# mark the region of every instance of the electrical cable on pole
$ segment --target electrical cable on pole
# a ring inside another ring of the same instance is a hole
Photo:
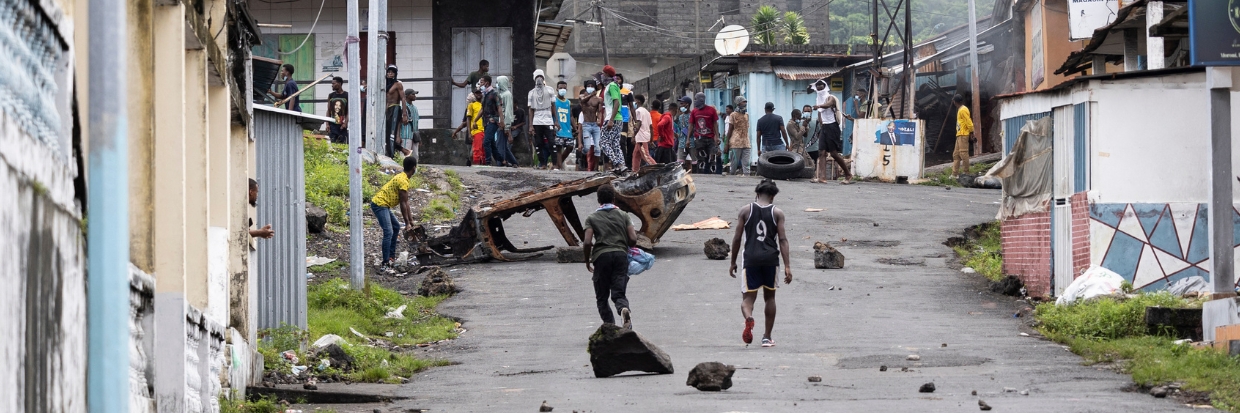
[[[599,23],[600,35],[602,50],[604,64],[609,66],[609,61],[607,47],[605,29],[605,24],[603,24],[602,15],[601,15],[599,2],[595,1],[593,4],[594,10],[594,17]]]

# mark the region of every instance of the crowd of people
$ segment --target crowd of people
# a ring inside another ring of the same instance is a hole
[[[464,82],[451,81],[456,87],[471,88],[464,117],[452,135],[465,131],[472,142],[471,165],[518,166],[512,147],[527,141],[533,157],[532,166],[540,169],[563,170],[571,156],[575,161],[571,167],[581,171],[636,171],[647,165],[679,162],[694,173],[750,175],[752,160],[768,151],[789,150],[800,154],[817,167],[813,182],[827,182],[827,164],[833,160],[844,172],[843,183],[851,183],[852,175],[844,154],[849,153],[852,121],[857,118],[863,89],[841,103],[830,92],[824,79],[817,82],[808,89],[816,98],[816,104],[792,110],[786,123],[772,101],[763,104],[764,114],[751,121],[746,98],[740,95],[721,112],[707,103],[705,93],[676,97],[665,101],[634,93],[622,74],[609,65],[585,80],[576,96],[570,96],[568,83],[559,80],[552,88],[542,70],[533,71],[534,88],[527,93],[524,109],[514,101],[510,78],[504,76],[490,77],[488,61],[483,60]],[[751,149],[750,126],[755,126],[757,147]]]

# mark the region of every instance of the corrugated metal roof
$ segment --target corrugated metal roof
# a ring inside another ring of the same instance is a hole
[[[831,76],[841,70],[841,68],[835,67],[823,67],[819,66],[815,67],[807,66],[771,66],[778,78],[786,80],[815,80]]]

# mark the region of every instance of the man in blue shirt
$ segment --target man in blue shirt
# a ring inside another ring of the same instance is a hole
[[[554,154],[555,170],[560,170],[564,169],[564,161],[568,155],[572,153],[575,147],[575,139],[573,135],[574,127],[573,122],[571,101],[568,100],[568,95],[567,84],[564,80],[557,83],[556,96],[554,103],[555,109],[555,120],[558,125],[554,145]]]
[[[280,76],[284,81],[282,90],[279,92],[273,92],[271,93],[277,100],[288,99],[289,95],[293,97],[285,103],[285,108],[292,111],[300,112],[299,100],[299,96],[294,96],[298,90],[296,82],[292,77],[295,70],[294,66],[290,64],[285,64],[281,67]]]

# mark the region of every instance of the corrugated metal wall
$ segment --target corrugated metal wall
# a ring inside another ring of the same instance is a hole
[[[255,179],[259,182],[256,228],[270,223],[276,234],[273,239],[258,239],[257,262],[258,306],[258,329],[279,327],[284,323],[306,329],[307,317],[305,264],[306,250],[306,239],[304,163],[302,128],[298,125],[295,116],[257,109],[254,114],[257,175]]]
[[[1035,120],[1050,116],[1051,112],[1046,112],[1024,115],[1003,120],[1003,134],[1004,156],[1009,153],[1016,140],[1019,136],[1020,131],[1027,121]]]

